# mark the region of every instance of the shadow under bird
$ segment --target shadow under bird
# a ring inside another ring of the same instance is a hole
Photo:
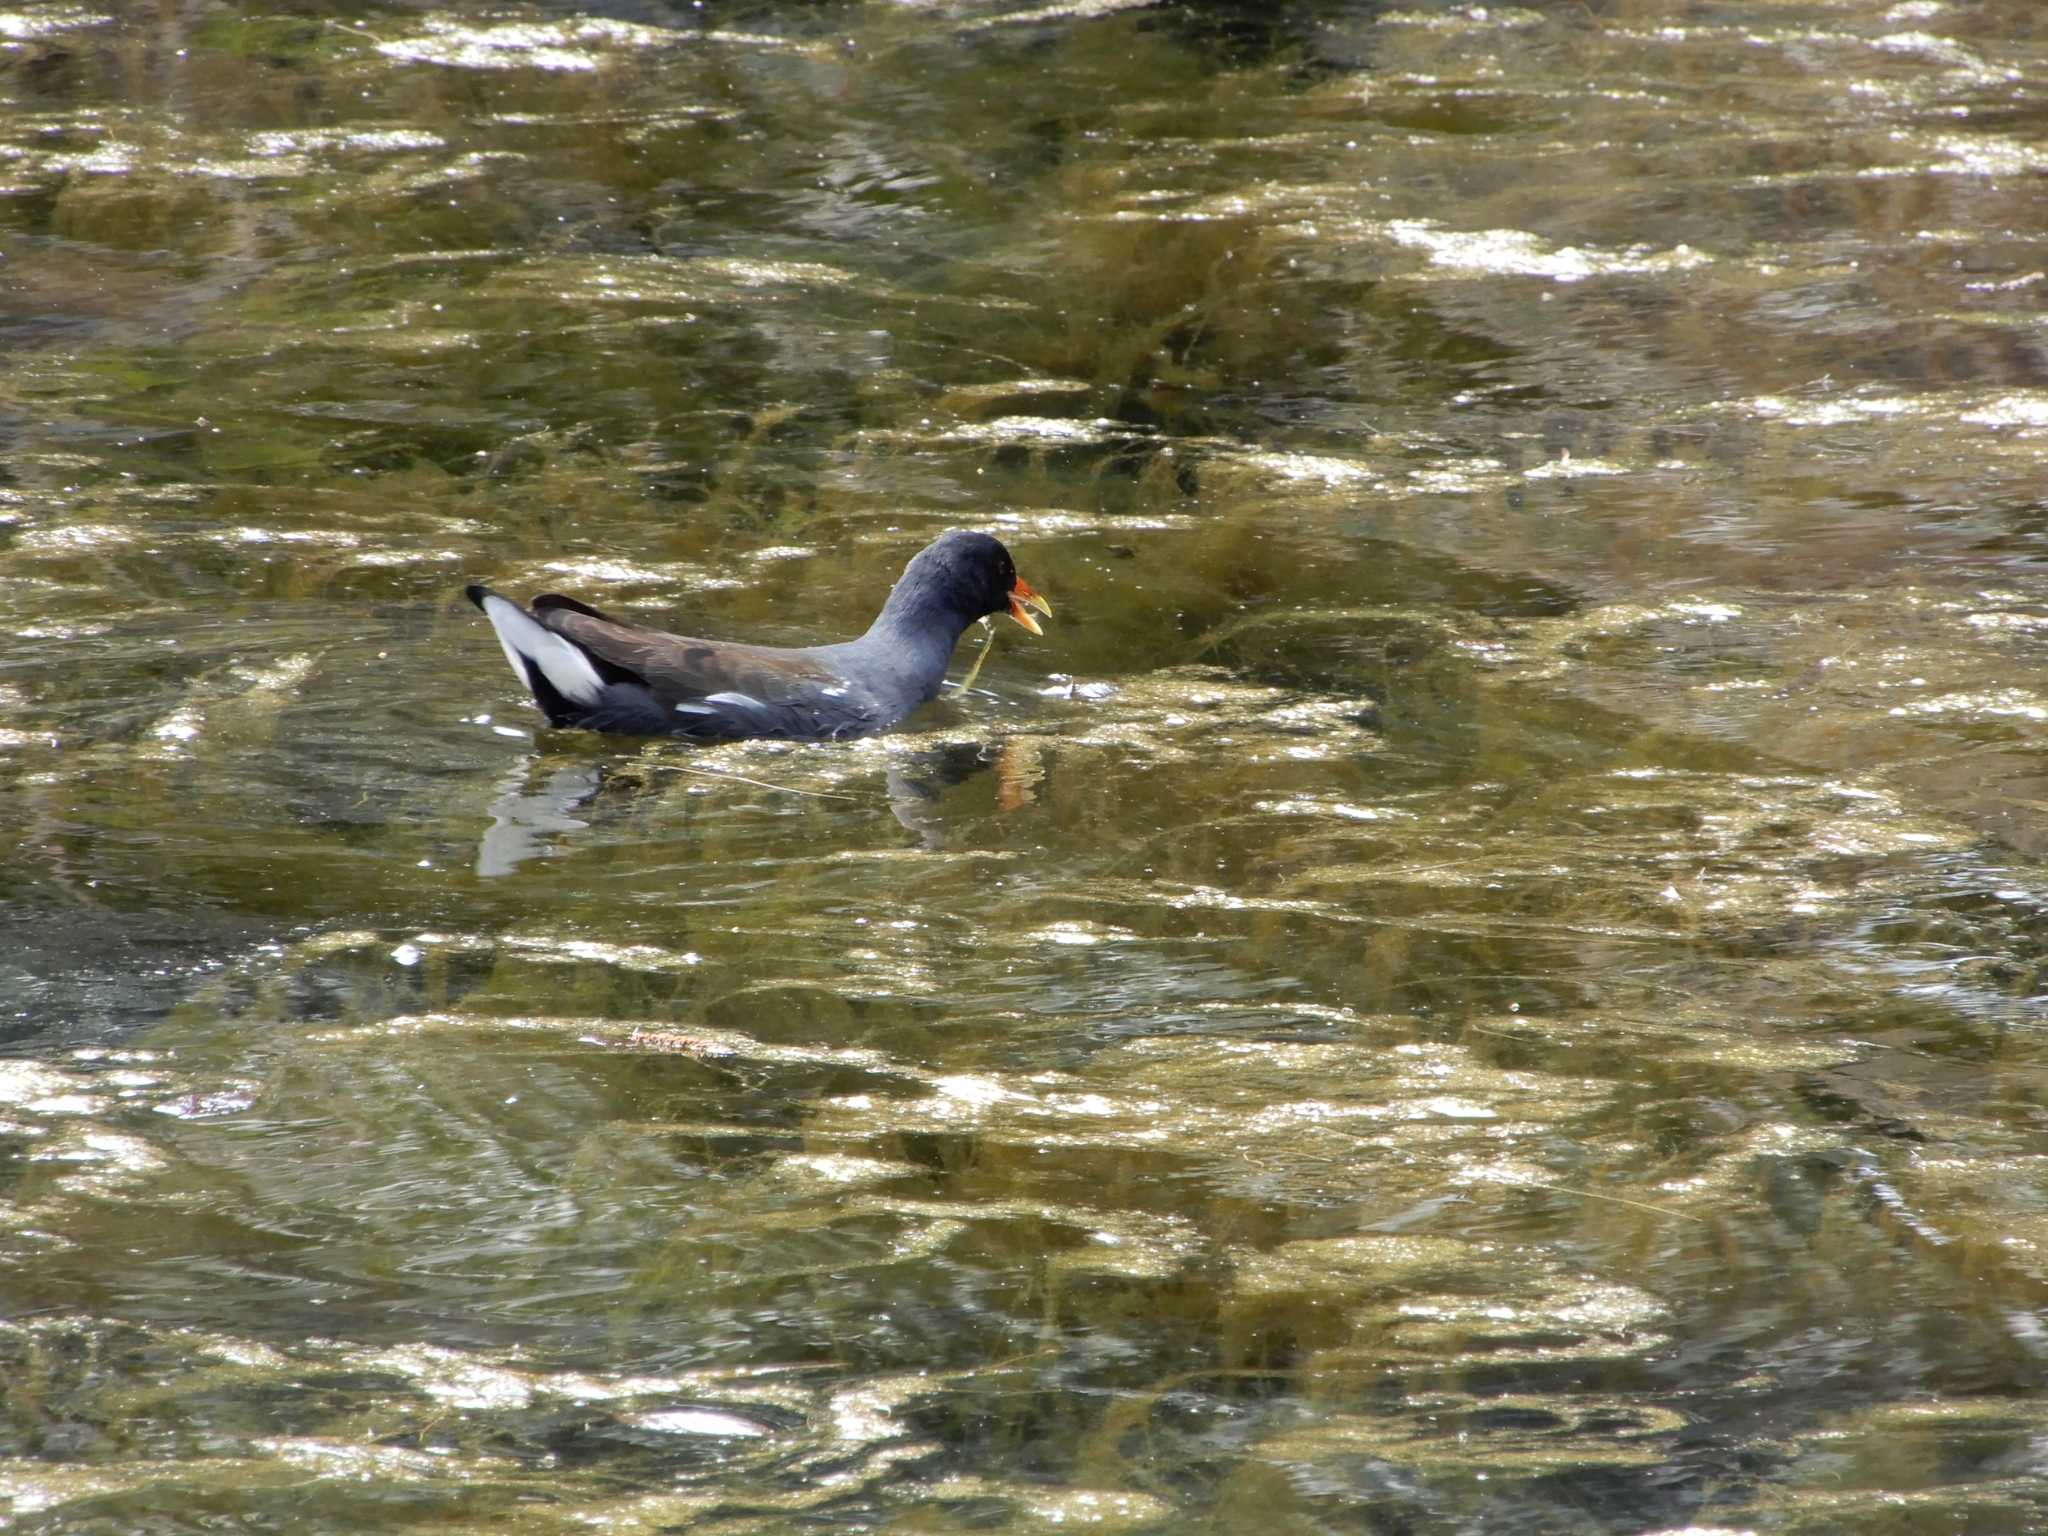
[[[677,636],[613,618],[559,593],[538,596],[528,608],[480,584],[465,591],[489,620],[513,669],[553,727],[722,741],[762,737],[831,740],[883,732],[938,693],[958,638],[971,623],[1004,612],[1036,636],[1042,632],[1031,611],[1051,616],[1051,604],[1017,576],[1011,554],[1000,541],[986,534],[953,530],[912,557],[868,631],[851,641],[794,649]]]

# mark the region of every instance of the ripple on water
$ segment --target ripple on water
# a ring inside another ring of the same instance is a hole
[[[160,1057],[0,1065],[9,1495],[17,1522],[651,1529],[807,1524],[1671,1529],[1709,1505],[1733,1526],[2037,1525],[2041,1407],[2041,886],[2038,147],[2012,109],[2040,40],[1922,0],[1861,16],[1729,0],[1697,27],[1510,9],[1003,5],[784,9],[790,40],[564,15],[297,17],[208,9],[3,12],[9,368],[0,371],[9,820],[6,988],[58,1028],[147,1029]],[[890,739],[839,747],[634,745],[489,726],[513,686],[455,594],[454,564],[644,591],[731,587],[720,608],[772,627],[851,597],[845,574],[770,563],[850,548],[884,578],[930,530],[965,519],[1029,539],[1063,621]]]
[[[429,17],[414,36],[376,40],[375,51],[395,60],[477,70],[530,69],[559,72],[596,71],[607,54],[678,46],[690,39],[688,34],[605,18],[587,17],[557,23],[515,22],[478,26]]]
[[[1576,246],[1556,246],[1531,232],[1509,229],[1462,231],[1445,228],[1429,220],[1396,220],[1383,227],[1384,236],[1399,245],[1422,251],[1436,269],[1459,276],[1530,276],[1570,285],[1594,277],[1682,273],[1711,264],[1713,257],[1683,244],[1663,250],[1633,248],[1618,251]]]
[[[61,3],[37,6],[33,11],[0,10],[0,38],[17,41],[24,41],[67,31],[111,25],[117,19],[111,15]]]

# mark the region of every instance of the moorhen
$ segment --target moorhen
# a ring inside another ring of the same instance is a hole
[[[983,533],[952,530],[912,557],[867,633],[852,641],[799,648],[779,648],[682,637],[620,621],[569,597],[545,593],[526,608],[482,585],[470,585],[465,593],[489,619],[509,661],[552,727],[721,741],[760,737],[831,740],[882,732],[938,693],[955,644],[969,623],[1004,611],[1033,634],[1043,633],[1029,609],[1051,616],[1051,605],[1017,576],[1011,555],[1000,541]]]

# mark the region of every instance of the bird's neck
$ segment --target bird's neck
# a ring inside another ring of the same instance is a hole
[[[866,632],[849,646],[862,654],[870,675],[886,676],[894,686],[915,694],[920,701],[937,695],[961,632],[972,622],[949,611],[936,611],[928,605],[898,604],[894,595]]]

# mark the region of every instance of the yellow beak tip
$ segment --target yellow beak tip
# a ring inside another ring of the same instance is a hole
[[[1037,622],[1031,617],[1030,610],[1034,609],[1048,618],[1052,615],[1052,607],[1048,600],[1034,591],[1023,580],[1018,580],[1009,594],[1010,600],[1008,612],[1015,621],[1034,635],[1041,635],[1043,631]]]

